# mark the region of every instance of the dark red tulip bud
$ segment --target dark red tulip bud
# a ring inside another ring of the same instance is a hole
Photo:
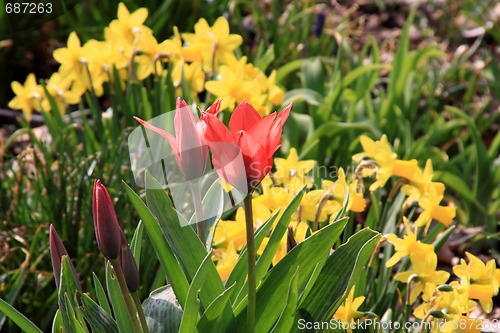
[[[61,265],[62,257],[65,256],[69,257],[68,253],[63,244],[60,238],[52,224],[51,223],[49,230],[49,245],[54,276],[56,284],[57,289],[59,289],[60,283],[61,269]],[[76,278],[76,271],[73,265],[69,259],[70,266]]]
[[[287,246],[286,244],[287,253],[291,251],[296,245],[297,247],[297,243],[294,237],[293,231],[293,227],[289,226],[287,232]]]
[[[124,275],[128,290],[132,293],[138,290],[140,283],[140,278],[138,269],[134,258],[131,250],[127,243],[127,240],[122,232],[122,240],[120,260],[120,265],[122,269]]]
[[[109,194],[105,187],[101,184],[99,180],[96,180],[94,184],[93,195],[93,214],[96,237],[99,247],[104,256],[110,260],[114,260],[117,259],[120,253],[121,245],[121,235],[122,231],[118,223],[115,211]]]

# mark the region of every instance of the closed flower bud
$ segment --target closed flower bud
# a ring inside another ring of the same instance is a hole
[[[102,184],[97,179],[94,184],[93,195],[93,211],[94,225],[97,241],[100,249],[106,258],[110,260],[114,260],[117,259],[120,253],[121,245],[121,235],[122,231],[118,223],[114,208],[108,192]]]
[[[294,237],[293,230],[294,229],[290,226],[287,231],[287,243],[286,250],[287,248],[287,253],[291,251],[296,245],[297,247],[297,243]]]
[[[60,285],[61,267],[62,256],[69,256],[67,251],[64,246],[60,238],[52,224],[51,223],[49,230],[49,245],[54,276],[56,284],[58,290]],[[76,271],[73,265],[69,259],[70,266],[76,278]]]
[[[134,258],[130,248],[127,243],[127,241],[125,237],[122,232],[122,241],[120,259],[120,264],[124,275],[128,290],[132,293],[138,290],[140,283],[140,278],[137,266]]]

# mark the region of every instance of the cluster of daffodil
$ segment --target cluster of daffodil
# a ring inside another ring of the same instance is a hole
[[[123,88],[127,80],[134,82],[141,81],[152,75],[159,76],[166,75],[165,63],[170,62],[171,76],[177,95],[182,95],[182,87],[187,87],[186,97],[195,98],[197,94],[205,90],[223,101],[222,108],[234,109],[235,104],[245,100],[255,106],[261,115],[268,115],[273,105],[281,104],[284,97],[284,91],[276,85],[276,75],[275,70],[268,76],[252,64],[247,62],[247,57],[237,59],[234,52],[243,42],[242,36],[230,33],[228,21],[223,17],[219,17],[211,27],[203,17],[194,26],[194,33],[180,33],[174,27],[174,36],[159,43],[154,36],[151,29],[144,25],[148,12],[146,8],[140,8],[131,14],[122,2],[118,7],[118,18],[114,20],[105,28],[104,41],[90,40],[82,45],[76,33],[71,33],[67,42],[67,47],[54,50],[53,56],[61,65],[58,72],[53,74],[45,84],[47,89],[37,83],[34,73],[28,76],[24,86],[17,82],[12,82],[12,89],[16,95],[9,104],[10,108],[22,110],[26,120],[30,121],[33,110],[51,111],[51,107],[47,95],[51,96],[60,112],[64,113],[68,105],[79,103],[82,94],[89,91],[100,97],[104,92],[104,84],[118,77]],[[119,74],[114,76],[114,69]]]
[[[348,182],[343,169],[339,169],[337,181],[323,180],[321,189],[314,189],[313,182],[310,174],[317,162],[313,160],[300,161],[295,148],[291,148],[288,158],[275,158],[274,162],[276,170],[272,175],[264,178],[261,184],[262,192],[253,198],[253,205],[254,227],[257,228],[277,211],[281,214],[296,194],[305,186],[307,190],[302,199],[298,211],[292,216],[289,232],[283,238],[273,260],[274,265],[286,255],[287,251],[297,243],[301,242],[309,235],[317,230],[319,226],[334,220],[337,214],[341,209],[346,195],[349,196],[348,210],[355,212],[362,212],[365,208],[366,204],[362,193],[357,193],[357,180]],[[238,258],[238,252],[245,244],[245,218],[243,208],[238,208],[234,221],[220,221],[217,226],[214,238],[214,260],[217,260],[217,268],[222,278],[226,280]],[[265,238],[257,254],[260,254],[267,244],[268,238]]]
[[[425,235],[433,218],[448,227],[455,216],[455,208],[440,205],[445,189],[444,183],[432,182],[433,173],[432,162],[428,160],[424,170],[420,169],[416,160],[405,161],[397,159],[397,155],[393,153],[385,135],[379,141],[375,141],[363,135],[360,139],[364,152],[353,156],[353,160],[358,163],[358,170],[360,177],[375,176],[375,180],[370,187],[371,192],[384,186],[391,176],[401,177],[396,183],[407,196],[404,207],[417,203],[421,211],[412,228],[408,219],[403,217],[405,232],[402,239],[393,234],[386,235],[385,239],[395,247],[395,253],[386,263],[386,267],[392,267],[405,257],[409,256],[412,269],[398,273],[393,277],[396,281],[407,283],[407,305],[413,305],[421,297],[419,305],[412,311],[415,317],[427,322],[432,322],[432,332],[480,332],[482,320],[469,317],[472,310],[477,306],[476,301],[480,303],[484,311],[488,313],[492,311],[492,298],[499,293],[500,269],[497,269],[494,259],[485,264],[478,258],[467,252],[469,264],[462,258],[460,264],[453,267],[454,279],[450,282],[450,273],[437,269],[437,255],[433,245],[424,243],[418,239],[418,235]],[[357,319],[366,317],[366,313],[357,310],[364,300],[364,297],[353,298],[354,286],[348,297],[335,314],[335,318],[345,323],[353,323]],[[424,228],[423,232],[419,232],[418,228]]]

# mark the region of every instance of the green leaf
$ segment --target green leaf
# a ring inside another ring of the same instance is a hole
[[[110,298],[111,304],[113,309],[114,317],[118,326],[119,333],[133,333],[133,328],[131,320],[127,310],[126,305],[117,280],[114,274],[111,264],[107,261],[106,268],[106,280],[107,288]],[[130,297],[129,294],[125,296]]]
[[[174,208],[170,199],[157,181],[148,173],[146,173],[146,200],[151,211],[157,218],[162,231],[167,241],[180,261],[189,280],[193,279],[201,264],[207,254],[205,247],[201,242],[194,230],[183,220],[182,227],[179,219],[183,218],[181,214],[178,214]],[[203,306],[207,307],[212,301],[224,291],[224,286],[214,264],[210,260],[207,270],[207,284],[212,288],[203,288],[200,292],[200,296]]]
[[[325,82],[323,66],[319,58],[310,58],[303,61],[302,67],[302,79],[304,88],[309,89],[318,93],[322,96],[324,95]]]
[[[111,315],[111,309],[105,292],[99,279],[95,273],[93,271],[92,276],[93,274],[93,279],[95,290],[96,297],[98,301],[100,306],[110,315]]]
[[[381,132],[373,123],[368,121],[356,122],[352,123],[340,122],[329,121],[325,122],[317,128],[304,145],[304,150],[315,144],[316,140],[323,137],[331,137],[339,134],[343,132],[352,132],[356,130],[363,132],[371,132],[375,136],[381,136]]]
[[[256,278],[257,286],[267,272],[271,264],[275,254],[285,233],[290,223],[292,215],[295,213],[299,206],[305,191],[305,185],[295,196],[287,206],[277,223],[263,252],[256,263]],[[247,295],[248,289],[247,281],[244,286],[240,291],[235,303],[239,303]]]
[[[232,322],[234,319],[234,315],[231,311],[229,314],[230,316],[228,318],[224,317],[228,315],[224,313],[224,311],[229,301],[231,295],[234,291],[235,284],[233,284],[214,300],[205,311],[198,323],[197,327],[200,332],[215,332],[213,333],[222,332],[226,332],[231,331],[230,327],[227,324]]]
[[[226,285],[232,285],[236,282],[235,288],[238,292],[231,295],[231,302],[235,302],[239,292],[241,293],[241,289],[245,284],[245,280],[248,272],[247,269],[247,260],[248,254],[247,249],[245,245],[240,252],[237,263],[233,268],[225,284]],[[265,237],[272,228],[274,222],[279,214],[279,210],[277,210],[261,227],[256,231],[254,240],[255,244],[255,248],[258,249],[262,242]]]
[[[294,324],[295,313],[297,309],[298,301],[299,296],[298,295],[299,290],[297,269],[293,275],[289,287],[287,295],[287,301],[278,321],[271,331],[271,333],[289,332]]]
[[[65,332],[78,333],[82,333],[86,332],[76,317],[75,312],[72,307],[70,298],[67,293],[63,293],[65,294],[60,294],[59,301],[59,306],[61,313],[62,321]],[[84,323],[82,325],[86,327]]]
[[[277,84],[282,82],[284,78],[294,71],[298,70],[302,67],[302,63],[305,61],[303,59],[299,59],[297,60],[291,61],[285,64],[277,69],[276,82]]]
[[[294,248],[275,266],[265,276],[261,285],[257,292],[256,317],[256,331],[261,332],[267,332],[274,326],[282,311],[286,303],[286,298],[282,296],[287,293],[289,286],[289,282],[298,267],[298,276],[299,290],[303,289],[310,277],[313,271],[324,264],[331,248],[337,240],[345,226],[347,219],[344,219],[336,223],[331,224],[320,230],[299,244]],[[241,325],[246,322],[246,302],[246,298],[236,307],[237,322]]]
[[[267,272],[281,241],[287,230],[293,215],[297,210],[302,200],[306,187],[304,186],[295,196],[287,206],[284,211],[275,227],[267,245],[266,246],[262,254],[259,258],[256,264],[256,276],[257,282],[261,280]]]
[[[60,309],[58,309],[53,319],[52,328],[52,333],[63,333],[64,329],[62,321]]]
[[[178,333],[187,333],[196,331],[195,327],[198,321],[199,317],[200,300],[198,298],[199,293],[201,288],[202,289],[210,288],[210,285],[205,283],[206,279],[208,275],[209,264],[211,261],[211,254],[207,254],[207,255],[199,267],[199,268],[195,274],[190,286],[187,297],[183,315],[180,328]],[[201,287],[204,285],[205,284],[205,287]]]
[[[118,333],[118,328],[116,323],[112,317],[102,308],[93,301],[90,297],[83,293],[80,293],[81,299],[81,303],[80,308],[86,321],[88,322],[92,329],[92,332],[101,333]]]
[[[76,296],[78,292],[82,292],[81,287],[75,274],[70,263],[70,260],[68,256],[62,256],[61,261],[60,289],[58,294],[59,298],[59,302],[66,302],[66,297],[69,304],[67,304],[68,309],[75,317],[76,321],[82,324],[82,329],[87,332],[84,322],[83,316],[81,312],[78,307]],[[64,318],[68,319],[69,318],[71,322],[66,322],[66,325],[72,325],[68,323],[74,322],[72,316],[68,317],[69,314],[61,310],[63,317],[63,325],[64,323]],[[79,325],[74,324],[75,327]]]
[[[282,103],[283,107],[293,102],[298,101],[304,101],[314,106],[320,106],[323,102],[323,96],[319,93],[310,89],[303,88],[299,89],[295,89],[291,90],[285,93],[284,101]]]
[[[0,298],[0,312],[6,314],[8,318],[14,322],[17,326],[23,330],[23,332],[30,333],[42,333],[42,331],[34,324],[21,313],[9,304]]]
[[[181,306],[184,306],[189,286],[188,281],[181,268],[179,263],[172,250],[169,244],[162,233],[160,226],[156,219],[148,208],[136,193],[125,183],[124,183],[126,191],[131,201],[143,222],[150,240],[161,264],[169,280],[173,290]]]
[[[140,267],[140,258],[141,254],[142,244],[144,225],[142,221],[139,221],[130,244],[130,247],[134,257],[137,267]]]
[[[348,239],[347,243],[342,245],[328,258],[319,275],[312,289],[307,296],[300,301],[299,308],[295,321],[302,319],[309,321],[327,321],[332,318],[333,314],[340,305],[365,268],[380,238],[380,234],[369,229],[363,229]],[[297,326],[291,331],[297,331]]]

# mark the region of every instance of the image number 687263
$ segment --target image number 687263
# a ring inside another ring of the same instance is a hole
[[[41,14],[45,13],[50,14],[53,10],[53,6],[51,2],[45,2],[47,3],[39,2],[40,3],[34,2],[7,2],[5,5],[5,12],[8,14]]]

